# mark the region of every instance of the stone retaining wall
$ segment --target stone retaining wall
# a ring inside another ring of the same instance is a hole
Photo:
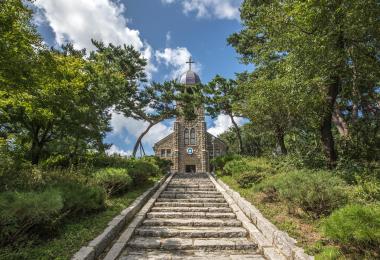
[[[163,178],[151,188],[138,197],[130,206],[126,208],[118,215],[112,219],[102,233],[90,242],[87,246],[83,246],[72,258],[72,260],[91,260],[95,259],[101,255],[104,251],[107,248],[111,245],[114,240],[123,230],[128,222],[130,222],[140,210],[158,189],[164,184],[168,177],[172,176],[172,174],[168,174]]]
[[[261,234],[255,234],[255,232],[250,232],[251,237],[253,235],[253,239],[257,240],[259,248],[265,253],[266,248],[274,247],[280,251],[287,259],[292,260],[310,260],[315,258],[306,254],[302,248],[296,246],[295,244],[297,241],[289,236],[286,232],[281,231],[261,214],[259,210],[249,202],[240,196],[241,195],[230,188],[230,187],[221,180],[217,178],[217,182],[221,187],[233,200],[245,215],[257,229]],[[211,177],[213,179],[215,178]]]

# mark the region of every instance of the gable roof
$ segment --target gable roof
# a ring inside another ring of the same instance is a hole
[[[226,146],[227,146],[225,142],[219,138],[215,136],[208,132],[206,132],[208,137],[212,137],[211,138],[213,137],[222,143]]]
[[[170,133],[170,134],[160,140],[154,144],[153,148],[165,142],[171,138],[174,133]]]

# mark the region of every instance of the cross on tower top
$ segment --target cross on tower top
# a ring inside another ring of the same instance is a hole
[[[185,63],[189,64],[189,70],[191,70],[191,66],[194,62],[195,63],[192,59],[191,55],[189,58],[189,59],[190,60]]]

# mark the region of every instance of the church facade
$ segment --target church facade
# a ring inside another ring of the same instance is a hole
[[[175,121],[173,127],[173,132],[156,143],[153,148],[155,155],[163,159],[171,160],[173,164],[171,170],[173,172],[208,172],[212,170],[210,164],[212,158],[225,154],[227,149],[225,143],[218,138],[207,132],[205,117],[205,112],[203,107],[198,107],[195,111],[197,115],[195,119],[190,121],[185,119],[184,117],[178,116]],[[180,83],[190,88],[193,85],[200,83],[200,79],[198,75],[190,69],[193,62],[189,59],[189,69],[180,79]]]

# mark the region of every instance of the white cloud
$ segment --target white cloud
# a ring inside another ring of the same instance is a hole
[[[166,45],[167,47],[170,46],[171,40],[171,33],[169,30],[166,35]]]
[[[132,153],[133,152],[129,150],[127,151],[121,149],[115,145],[113,145],[105,152],[110,155],[115,154],[117,154],[123,156],[130,156]]]
[[[220,19],[239,20],[239,8],[243,0],[160,0],[165,4],[171,4],[175,2],[180,2],[182,5],[183,11],[186,15],[192,12],[195,12],[197,17],[200,18],[209,17],[207,18],[214,17]]]
[[[214,126],[208,129],[208,132],[215,136],[217,136],[221,134],[226,131],[233,126],[232,122],[229,116],[220,114],[214,122]],[[244,119],[239,117],[234,117],[235,122],[240,126],[243,124]]]
[[[141,133],[148,127],[148,123],[140,120],[136,120],[132,118],[127,118],[120,114],[114,112],[112,114],[111,125],[113,129],[113,134],[119,135],[122,134],[124,130],[128,132],[129,137],[127,142],[131,142],[132,137],[134,143]],[[159,123],[152,127],[148,133],[143,139],[143,144],[151,147],[158,141],[166,136],[172,132],[172,128],[167,126],[163,123]]]
[[[178,47],[174,49],[172,48],[166,48],[162,51],[156,51],[155,56],[158,62],[167,66],[171,71],[170,75],[166,75],[172,79],[176,79],[188,70],[188,66],[187,62],[191,56],[191,54],[186,47]],[[192,70],[199,73],[201,66],[198,62],[192,65]]]
[[[147,58],[149,63],[153,52],[150,46],[142,41],[138,30],[130,29],[127,25],[128,20],[122,15],[126,8],[123,4],[109,0],[51,0],[36,0],[35,5],[43,11],[45,18],[54,32],[56,42],[60,45],[68,41],[73,43],[75,47],[80,49],[85,48],[89,50],[95,49],[91,42],[91,39],[100,40],[106,44],[111,43],[118,45],[126,44],[134,46],[138,50],[142,52],[144,57]],[[147,68],[148,75],[156,70],[151,63]]]

